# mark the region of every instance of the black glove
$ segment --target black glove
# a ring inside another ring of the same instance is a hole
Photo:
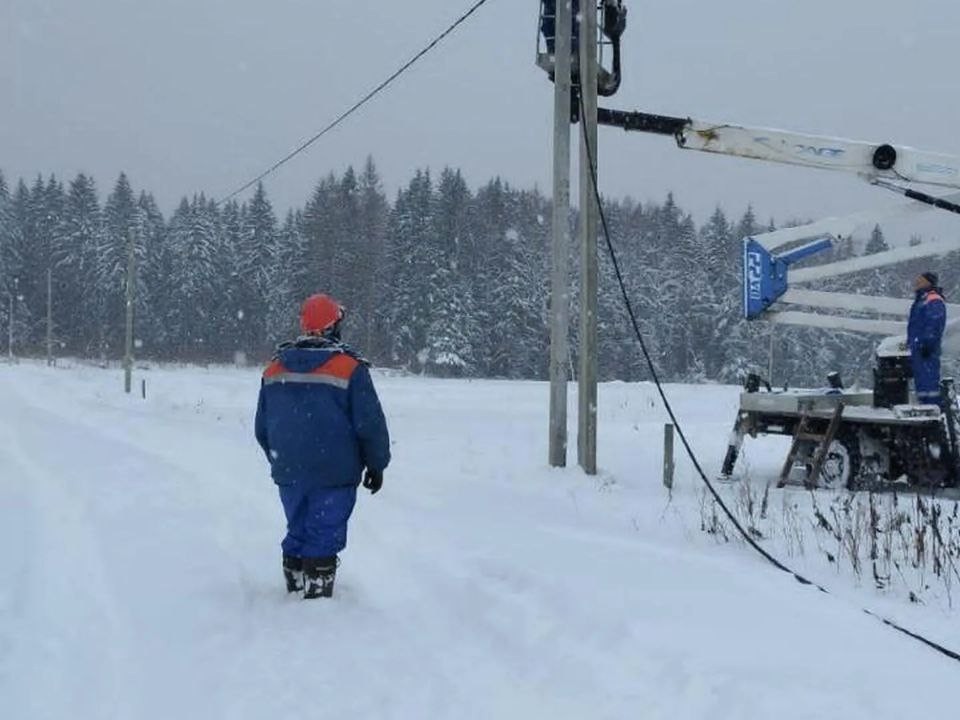
[[[924,359],[929,359],[932,354],[932,350],[930,346],[926,344],[921,344],[919,349],[921,358]]]
[[[362,484],[364,488],[369,489],[372,495],[377,493],[382,488],[383,482],[383,472],[367,468],[365,471]]]

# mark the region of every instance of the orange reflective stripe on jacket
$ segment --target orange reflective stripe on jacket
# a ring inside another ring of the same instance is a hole
[[[323,374],[345,380],[349,380],[359,363],[355,358],[345,354],[337,354],[332,357],[323,365],[313,371],[313,374]]]
[[[285,383],[324,384],[346,389],[349,385],[350,378],[359,364],[355,358],[345,354],[337,354],[332,357],[324,364],[307,373],[294,372],[290,371],[278,360],[274,360],[263,373],[263,384]]]
[[[274,360],[266,369],[263,374],[263,378],[266,379],[273,377],[281,373],[285,372],[285,369],[279,360]]]

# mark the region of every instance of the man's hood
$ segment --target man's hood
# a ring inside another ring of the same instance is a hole
[[[940,296],[940,298],[945,300],[945,296],[943,291],[941,287],[933,286],[915,291],[915,296],[917,300],[924,299],[930,292],[935,293]]]
[[[278,358],[284,367],[291,372],[304,373],[312,372],[323,365],[335,355],[339,354],[338,349],[327,348],[291,346],[281,349],[278,354]]]

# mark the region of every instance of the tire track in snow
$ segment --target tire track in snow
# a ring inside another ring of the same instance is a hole
[[[32,574],[36,572],[31,556],[31,549],[37,545],[36,531],[38,522],[31,498],[25,489],[17,467],[7,455],[5,446],[13,439],[5,435],[0,435],[0,494],[0,507],[6,511],[0,526],[0,547],[4,552],[0,553],[0,687],[11,685],[19,667],[16,657],[18,630],[23,623],[29,607],[29,598],[26,589],[34,581]]]
[[[198,492],[204,479],[200,473],[186,473],[168,457],[179,449],[176,441],[157,450],[123,435],[131,426],[120,417],[105,430],[89,417],[76,419],[57,404],[39,405],[60,390],[55,382],[36,398],[19,397],[15,415],[24,431],[14,444],[37,458],[32,464],[22,452],[18,465],[28,465],[31,485],[48,489],[34,504],[45,509],[65,508],[78,518],[66,529],[72,534],[62,542],[72,547],[71,564],[79,572],[94,569],[86,585],[87,594],[98,593],[94,603],[110,609],[110,616],[119,622],[121,603],[128,610],[122,623],[97,639],[121,658],[108,663],[102,658],[63,658],[63,667],[78,665],[97,669],[98,677],[124,677],[133,667],[142,669],[136,681],[116,682],[116,693],[125,688],[142,703],[140,712],[112,714],[105,717],[132,717],[219,716],[222,705],[237,688],[249,683],[249,677],[231,677],[221,672],[222,662],[243,645],[247,615],[242,612],[248,569],[222,529],[223,496]],[[62,446],[78,450],[78,457],[70,458],[44,451],[53,438]],[[86,717],[104,717],[102,708],[92,709]],[[70,397],[69,387],[59,392],[61,400]],[[102,421],[101,407],[94,407],[94,415]],[[127,596],[120,604],[114,599],[119,593]],[[56,673],[56,663],[51,663],[49,673]],[[107,697],[107,689],[93,694]]]
[[[115,718],[136,717],[130,687],[136,687],[130,627],[110,582],[106,564],[82,499],[69,489],[69,480],[40,470],[52,451],[48,444],[28,435],[33,412],[10,382],[4,382],[7,400],[0,415],[0,437],[4,438],[1,454],[10,479],[29,503],[29,541],[6,547],[6,552],[23,553],[13,561],[22,563],[21,586],[14,590],[19,629],[11,650],[8,696],[13,717],[60,718],[81,715]],[[81,675],[76,674],[77,667],[85,669]]]

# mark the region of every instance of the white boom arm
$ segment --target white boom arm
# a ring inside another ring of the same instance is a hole
[[[790,132],[780,130],[711,123],[691,120],[676,137],[681,148],[794,165],[855,173],[869,180],[880,178],[905,182],[960,188],[960,158],[883,143],[874,143]]]
[[[960,249],[960,239],[934,241],[906,247],[901,247],[869,255],[856,257],[824,265],[795,270],[791,275],[792,281],[799,283],[839,276],[896,264],[914,259],[943,255]]]
[[[844,216],[825,218],[805,225],[783,228],[755,236],[755,240],[768,250],[772,251],[795,242],[829,236],[838,240],[850,237],[861,229],[890,219],[907,217],[924,214],[934,209],[934,205],[913,201],[893,204],[884,208],[859,212]],[[947,201],[960,204],[960,192],[941,198]]]
[[[835,330],[844,330],[861,333],[888,336],[906,336],[906,323],[902,321],[883,320],[847,317],[840,315],[829,315],[797,311],[785,310],[783,311],[770,311],[767,318],[775,324],[794,325]]]
[[[657,115],[648,113],[619,111],[602,108],[598,110],[598,122],[604,125],[620,127],[625,130],[673,136],[680,148],[819,169],[848,172],[875,183],[890,181],[940,186],[960,189],[960,158],[887,143],[876,143],[772,129]]]

